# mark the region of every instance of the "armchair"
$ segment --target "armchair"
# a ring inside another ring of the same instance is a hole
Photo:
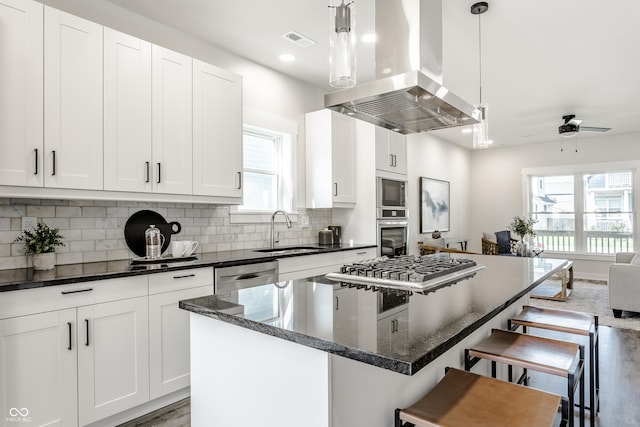
[[[482,254],[487,255],[514,255],[516,251],[516,244],[519,240],[511,238],[509,230],[492,233],[483,233],[482,242]]]
[[[623,310],[636,312],[640,312],[640,255],[636,264],[634,258],[637,253],[629,252],[616,253],[615,263],[609,266],[609,279],[608,283],[609,291],[609,302],[615,318],[620,318]]]

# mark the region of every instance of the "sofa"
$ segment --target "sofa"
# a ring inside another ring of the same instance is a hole
[[[640,252],[621,252],[616,254],[615,263],[609,266],[609,279],[608,283],[609,291],[609,302],[615,318],[620,318],[623,310],[635,312],[640,312]]]

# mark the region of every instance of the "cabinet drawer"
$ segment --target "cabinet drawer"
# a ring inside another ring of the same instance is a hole
[[[321,267],[334,266],[341,266],[343,263],[343,256],[342,252],[331,252],[329,253],[319,254],[282,258],[278,259],[278,269],[279,273],[287,273],[293,271],[307,270]]]
[[[371,248],[365,248],[356,250],[344,251],[344,264],[348,264],[363,260],[372,259],[376,257],[376,248],[375,247]]]
[[[0,297],[0,319],[70,308],[124,299],[146,296],[148,292],[148,280],[146,275],[77,283],[73,284],[14,291],[3,292]]]
[[[180,270],[163,273],[153,274],[149,276],[149,293],[150,295],[204,286],[211,285],[213,293],[214,273],[213,267],[205,267],[196,269]]]

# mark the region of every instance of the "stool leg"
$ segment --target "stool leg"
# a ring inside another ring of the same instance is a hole
[[[595,367],[596,389],[596,412],[599,412],[599,398],[600,394],[599,389],[600,380],[599,359],[599,337],[598,320],[598,316],[596,315],[594,316],[595,332]]]
[[[575,382],[575,377],[573,373],[568,374],[568,395],[567,393],[568,398],[569,412],[568,417],[569,427],[574,427],[574,419],[573,412],[574,404]]]
[[[581,369],[581,373],[579,381],[580,412],[580,427],[584,427],[585,423],[585,381],[584,358],[584,345],[579,346],[580,351]]]
[[[595,390],[595,374],[596,370],[595,365],[595,357],[594,338],[594,334],[590,332],[589,337],[589,349],[590,353],[589,358],[589,377],[590,375],[589,384],[590,390],[589,394],[590,400],[590,425],[593,426],[595,425],[595,414],[596,414],[598,405],[596,401]]]

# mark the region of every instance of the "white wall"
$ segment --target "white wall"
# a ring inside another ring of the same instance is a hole
[[[283,74],[245,59],[223,49],[132,12],[104,0],[38,0],[42,3],[148,41],[193,57],[243,76],[243,105],[254,110],[265,112],[298,122],[298,173],[299,179],[297,191],[298,206],[304,206],[305,196],[304,113],[323,108],[323,91],[304,82],[294,79]]]
[[[408,244],[409,244],[409,253],[418,253],[418,247],[417,242],[430,237],[430,233],[426,234],[420,234],[420,204],[419,183],[420,177],[433,178],[450,182],[450,232],[442,232],[442,237],[474,237],[470,233],[470,221],[472,212],[470,208],[471,162],[471,151],[443,140],[429,133],[409,134],[407,140],[408,175],[409,195],[410,225]]]
[[[469,250],[480,253],[481,247],[481,235],[483,231],[491,231],[504,230],[510,223],[513,216],[524,214],[524,205],[522,169],[529,168],[640,160],[640,133],[627,135],[579,138],[577,145],[577,153],[574,140],[564,140],[562,153],[560,141],[474,151],[471,154],[471,170],[472,176],[470,198],[472,210],[471,221],[471,240]],[[613,260],[613,256],[602,256],[595,259],[587,259],[578,255],[572,258],[575,260],[574,269],[577,277],[606,280],[609,265]]]

